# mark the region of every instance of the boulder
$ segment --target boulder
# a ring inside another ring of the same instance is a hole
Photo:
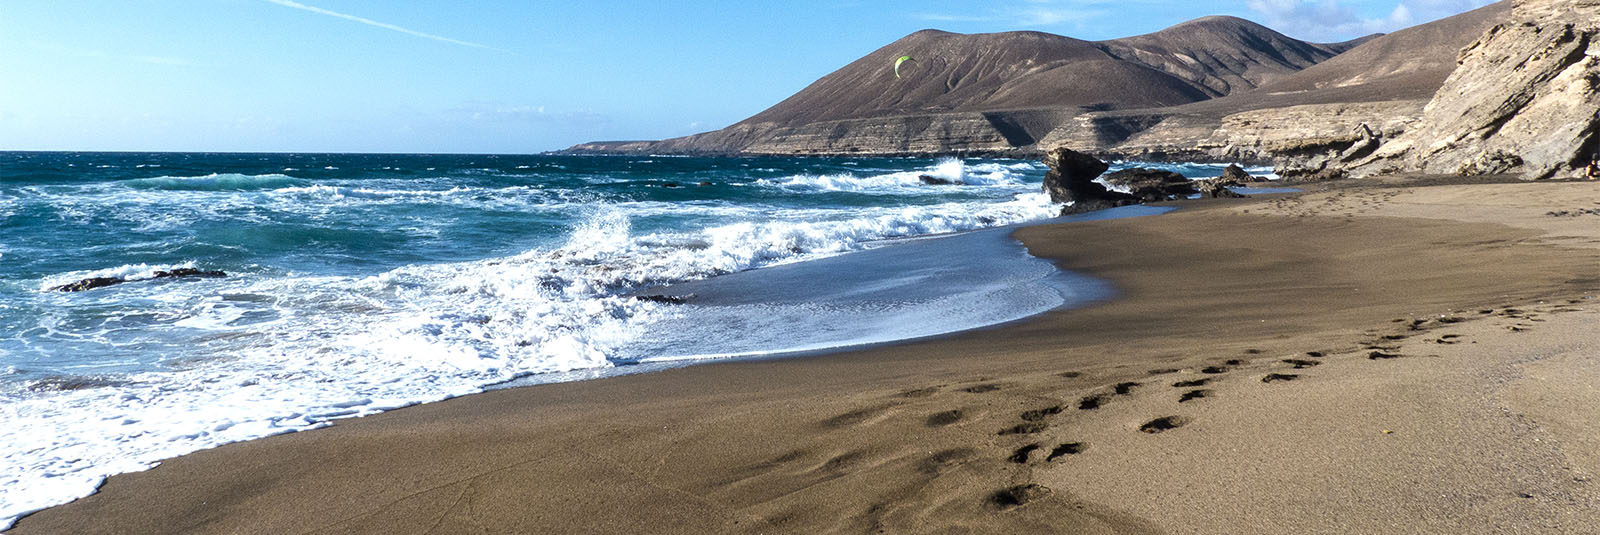
[[[1223,171],[1220,180],[1236,185],[1245,183],[1263,180],[1249,174],[1242,168],[1236,164],[1229,164]]]
[[[925,185],[958,185],[963,183],[961,182],[952,180],[925,174],[923,174],[918,177],[920,182]]]
[[[1155,202],[1185,198],[1199,192],[1189,179],[1175,172],[1145,168],[1131,168],[1105,175],[1101,178],[1106,183],[1127,188],[1132,196],[1144,202]]]
[[[1194,181],[1201,195],[1208,198],[1243,198],[1248,196],[1236,192],[1228,188],[1239,184],[1222,178],[1199,180]]]
[[[1043,189],[1055,203],[1071,203],[1062,209],[1062,215],[1105,209],[1134,203],[1138,201],[1131,195],[1109,190],[1103,185],[1094,181],[1110,166],[1100,159],[1063,147],[1050,151],[1044,160],[1049,169],[1044,180]]]

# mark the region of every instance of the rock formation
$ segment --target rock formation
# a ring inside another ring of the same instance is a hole
[[[1130,168],[1102,176],[1101,180],[1108,184],[1128,189],[1130,194],[1142,202],[1155,202],[1185,198],[1199,192],[1188,178],[1174,172],[1156,169],[1142,168]]]
[[[1408,172],[1455,174],[1519,174],[1529,179],[1576,176],[1600,146],[1600,33],[1600,0],[1519,0],[1510,19],[1491,28],[1459,53],[1459,66],[1432,99],[1419,122],[1352,167],[1356,175]]]
[[[225,277],[226,273],[219,270],[202,270],[194,268],[178,268],[171,270],[156,270],[149,279],[128,279],[121,277],[95,277],[83,279],[72,283],[51,287],[46,291],[77,292],[140,280],[171,278],[186,278],[195,277],[212,278]]]
[[[1060,215],[1066,215],[1116,207],[1135,203],[1136,199],[1131,195],[1109,190],[1103,185],[1094,181],[1110,167],[1100,159],[1064,147],[1049,152],[1044,160],[1048,168],[1043,185],[1044,192],[1048,194],[1053,202],[1068,204]]]

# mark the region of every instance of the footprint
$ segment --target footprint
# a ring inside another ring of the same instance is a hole
[[[1052,450],[1046,457],[1046,462],[1050,462],[1066,455],[1074,455],[1080,453],[1086,448],[1085,444],[1077,442],[1060,444]]]
[[[977,453],[973,448],[958,448],[940,451],[926,458],[919,463],[919,468],[923,473],[936,475],[951,467],[961,464],[975,457]]]
[[[941,389],[936,386],[934,387],[929,387],[904,391],[897,394],[899,397],[910,398],[918,398],[927,397],[936,393]]]
[[[1082,372],[1071,371],[1067,372],[1063,372],[1058,374],[1058,376],[1066,378],[1077,378],[1082,376]]]
[[[1018,464],[1026,464],[1030,459],[1031,454],[1042,447],[1036,443],[1018,448],[1008,459],[1010,462]]]
[[[1038,433],[1048,428],[1048,424],[1044,422],[1027,422],[1000,431],[996,434],[1002,436],[1016,434],[1031,434]]]
[[[1147,372],[1150,375],[1161,375],[1175,373],[1181,370],[1175,368],[1163,368],[1159,369],[1154,369]]]
[[[1061,413],[1064,409],[1060,404],[1054,406],[1045,408],[1030,410],[1022,413],[1020,416],[1024,421],[1037,421],[1042,420],[1050,416]]]
[[[989,505],[1000,510],[1010,510],[1025,505],[1030,502],[1047,496],[1050,492],[1049,488],[1036,484],[1028,484],[1015,486],[995,492],[988,499]]]
[[[1369,360],[1392,359],[1401,357],[1401,355],[1394,353],[1389,353],[1382,351],[1371,351],[1368,356]]]
[[[1209,367],[1202,368],[1199,372],[1206,374],[1219,374],[1227,372],[1229,368],[1222,366],[1207,366]]]
[[[1229,359],[1223,363],[1229,366],[1235,366],[1242,365],[1246,363],[1246,361],[1239,359]]]
[[[1284,359],[1282,362],[1292,365],[1294,369],[1300,369],[1307,368],[1319,365],[1319,362],[1299,359]]]
[[[1004,388],[998,384],[990,383],[988,384],[984,384],[976,385],[962,389],[965,392],[978,394],[979,393],[986,393],[996,391]]]
[[[1175,416],[1167,416],[1152,420],[1140,426],[1140,431],[1152,434],[1159,433],[1180,427],[1186,424],[1187,420],[1181,417]]]
[[[1210,382],[1213,378],[1201,378],[1192,380],[1179,381],[1172,384],[1173,387],[1182,388],[1195,387],[1202,386]]]
[[[1183,393],[1177,402],[1182,403],[1197,399],[1208,397],[1211,392],[1210,390],[1202,389],[1196,389]]]
[[[930,415],[925,422],[928,427],[942,427],[956,423],[963,419],[966,415],[960,410],[950,410]]]
[[[1091,410],[1099,408],[1108,398],[1108,396],[1101,394],[1096,394],[1094,395],[1086,396],[1079,401],[1078,408],[1081,410]]]
[[[1325,353],[1320,351],[1309,351],[1305,353],[1307,357],[1317,358],[1321,358],[1325,356]]]
[[[1130,394],[1135,387],[1141,386],[1141,383],[1135,382],[1123,382],[1114,385],[1114,392],[1118,395],[1125,395]]]
[[[885,412],[893,406],[892,405],[887,406],[869,407],[848,412],[828,419],[821,423],[824,428],[836,428],[852,426],[864,423],[876,416]]]
[[[1291,381],[1297,379],[1300,375],[1292,374],[1288,374],[1270,373],[1262,378],[1261,382],[1266,383],[1270,383],[1278,381]]]

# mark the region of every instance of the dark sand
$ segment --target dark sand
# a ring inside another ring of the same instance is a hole
[[[113,477],[93,496],[23,518],[14,533],[951,533],[1334,533],[1585,532],[1598,524],[1593,474],[1600,466],[1599,404],[1590,380],[1600,380],[1591,298],[1600,287],[1600,215],[1557,217],[1547,211],[1597,207],[1600,185],[1530,183],[1398,187],[1367,185],[1257,199],[1197,202],[1162,217],[1038,226],[1017,233],[1036,255],[1057,259],[1061,267],[1109,279],[1123,292],[1116,300],[950,337],[819,357],[712,364],[602,380],[502,390],[340,422],[329,428],[234,444],[173,459],[150,471]]]

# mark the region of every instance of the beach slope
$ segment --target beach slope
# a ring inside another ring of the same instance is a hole
[[[1194,203],[1159,217],[1033,226],[1015,234],[1036,254],[1064,268],[1106,279],[1120,291],[1114,300],[948,337],[817,357],[720,363],[600,380],[493,391],[186,455],[148,471],[113,477],[93,496],[24,517],[13,533],[859,533],[1044,532],[1117,533],[1582,532],[1600,521],[1592,478],[1600,460],[1596,351],[1596,292],[1600,290],[1600,189],[1588,183],[1458,183],[1427,181],[1332,183],[1298,194]]]

